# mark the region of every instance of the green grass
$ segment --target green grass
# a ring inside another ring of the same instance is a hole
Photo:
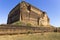
[[[12,35],[2,35],[0,36],[0,40],[60,40],[60,33],[43,33],[43,36],[40,32],[40,34],[30,34],[26,35],[28,34],[24,34]]]

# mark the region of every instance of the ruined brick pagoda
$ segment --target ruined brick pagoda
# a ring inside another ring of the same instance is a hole
[[[8,16],[7,24],[11,24],[15,22],[20,21],[25,23],[29,23],[33,25],[40,25],[38,26],[42,25],[45,26],[50,25],[49,22],[49,18],[46,13],[46,12],[43,11],[39,9],[28,3],[24,1],[22,1],[22,2],[16,5],[10,12]]]

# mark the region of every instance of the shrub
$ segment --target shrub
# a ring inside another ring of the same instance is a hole
[[[57,28],[53,30],[55,31],[53,32],[57,32]]]
[[[27,26],[31,26],[31,24],[29,23],[27,23]]]
[[[32,34],[32,32],[30,31],[28,31],[27,34]]]

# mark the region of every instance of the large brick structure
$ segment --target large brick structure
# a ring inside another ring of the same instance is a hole
[[[8,16],[7,24],[11,24],[18,21],[21,21],[25,23],[31,23],[33,25],[42,25],[46,26],[49,25],[49,19],[46,13],[46,12],[43,11],[38,9],[38,8],[35,7],[28,3],[24,1],[23,1],[20,3],[11,10]]]

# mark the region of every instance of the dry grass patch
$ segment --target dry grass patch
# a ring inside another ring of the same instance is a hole
[[[0,40],[60,40],[60,33],[55,33],[51,32],[53,33],[43,33],[43,36],[41,33],[37,34],[39,33],[35,34],[27,34],[29,35],[25,34],[11,35],[2,35],[0,36]]]

